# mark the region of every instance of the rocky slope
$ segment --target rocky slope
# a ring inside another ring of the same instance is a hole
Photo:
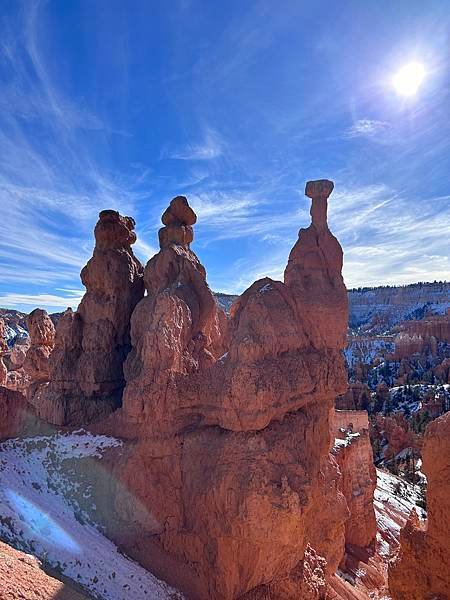
[[[0,319],[4,320],[5,328],[4,335],[9,347],[12,347],[17,338],[23,336],[27,337],[26,313],[21,312],[13,309],[5,308],[0,308]]]
[[[0,385],[6,385],[7,380],[7,376],[8,370],[4,362],[4,358],[8,350],[8,346],[6,340],[5,329],[5,324],[3,320],[4,319],[0,319]]]
[[[89,600],[89,596],[75,589],[76,585],[69,581],[61,581],[44,571],[41,563],[35,556],[19,551],[0,541],[0,600]]]
[[[74,433],[58,433],[22,439],[11,439],[0,444],[0,503],[1,507],[0,532],[2,539],[38,557],[56,572],[74,581],[95,598],[110,600],[150,599],[154,600],[181,599],[181,595],[118,551],[117,547],[105,537],[94,520],[96,508],[92,500],[92,485],[102,474],[102,458],[106,452],[116,449],[120,452],[121,442],[111,437],[91,435],[81,430]],[[35,597],[40,599],[71,598],[60,583],[44,576],[34,560],[33,571],[12,569],[0,559],[0,582],[8,577],[15,577],[8,596],[3,595],[4,589],[0,588],[0,598],[31,600]],[[87,487],[81,476],[87,462],[93,474],[92,482]],[[57,595],[51,594],[52,588]]]

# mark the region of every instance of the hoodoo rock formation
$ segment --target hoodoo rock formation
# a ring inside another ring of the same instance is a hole
[[[88,423],[108,414],[120,405],[124,384],[123,363],[130,349],[130,319],[132,311],[143,295],[142,266],[130,247],[136,240],[134,219],[125,217],[113,210],[103,210],[94,231],[96,243],[93,255],[81,272],[81,280],[87,290],[76,312],[68,309],[58,322],[55,348],[50,359],[50,383],[36,407],[39,415],[54,424],[75,425]]]
[[[400,536],[400,551],[389,570],[389,586],[394,600],[446,600],[450,591],[450,525],[449,521],[450,507],[450,412],[447,412],[427,426],[423,451],[423,468],[428,480],[427,501],[428,516],[426,525],[419,523],[416,513],[412,513]]]
[[[192,597],[228,600],[236,598],[324,598],[326,582],[334,574],[344,552],[344,524],[349,512],[338,485],[339,470],[331,454],[330,417],[335,396],[346,391],[346,374],[342,355],[347,325],[347,292],[341,275],[342,249],[328,228],[326,220],[327,199],[333,188],[331,181],[308,182],[306,192],[312,200],[312,224],[302,231],[290,255],[284,283],[267,278],[255,282],[233,305],[229,322],[217,305],[206,281],[205,269],[190,248],[196,216],[183,196],[174,199],[164,214],[159,237],[161,249],[146,265],[144,278],[147,294],[137,305],[131,318],[131,349],[124,367],[126,382],[122,408],[108,419],[109,426],[131,439],[120,458],[114,461],[112,481],[122,481],[110,489],[118,516],[127,532],[134,531],[135,555],[144,556],[151,568],[153,552],[142,550],[156,543],[178,566],[161,575],[181,589],[189,589]]]
[[[133,313],[131,323],[132,349],[125,363],[125,373],[127,384],[124,394],[124,412],[130,420],[145,421],[150,429],[171,433],[189,424],[193,414],[189,411],[189,391],[183,376],[202,372],[214,364],[223,352],[220,324],[226,322],[225,314],[220,315],[212,293],[207,284],[205,270],[189,246],[193,238],[192,226],[196,221],[196,216],[184,197],[180,196],[173,199],[162,217],[164,226],[159,230],[160,251],[147,264],[144,274],[144,281],[147,294],[139,303]],[[195,404],[201,405],[201,398],[194,398]],[[199,383],[190,392],[195,394]]]
[[[41,397],[49,381],[49,358],[55,344],[55,329],[53,323],[45,310],[37,308],[27,316],[27,327],[29,332],[30,344],[23,362],[23,367],[28,379],[29,383],[26,393],[28,401],[34,405],[39,405]]]
[[[358,410],[337,410],[334,415],[333,422],[336,436],[334,450],[342,475],[341,486],[350,512],[350,516],[345,525],[345,536],[346,546],[364,548],[374,544],[377,530],[373,501],[376,484],[376,471],[373,461],[372,449],[369,436],[369,424],[367,411]]]
[[[291,251],[285,273],[285,283],[293,292],[296,304],[305,326],[312,335],[309,340],[312,346],[342,348],[345,343],[348,319],[348,300],[342,277],[343,255],[339,242],[330,232],[327,223],[327,200],[333,189],[334,185],[331,181],[321,180],[307,183],[305,194],[312,199],[311,210],[312,223],[309,228],[299,231],[299,239]]]
[[[31,345],[31,341],[29,336],[22,336],[16,340],[11,350],[9,357],[9,369],[7,375],[6,387],[12,390],[19,391],[25,395],[29,385],[29,378],[23,367],[27,353]]]

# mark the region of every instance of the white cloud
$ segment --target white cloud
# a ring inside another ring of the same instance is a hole
[[[136,242],[133,247],[136,255],[140,258],[145,267],[146,262],[154,255],[160,250],[147,243],[138,237]]]
[[[211,129],[207,129],[200,143],[187,143],[184,147],[176,148],[165,148],[161,154],[161,158],[166,158],[180,160],[184,160],[201,161],[214,159],[222,155],[223,151],[224,143],[218,133]]]
[[[97,117],[64,96],[50,76],[50,70],[38,46],[38,31],[41,36],[44,29],[38,20],[41,3],[37,2],[32,4],[26,14],[26,21],[15,36],[8,28],[5,20],[4,39],[0,47],[1,57],[13,74],[7,87],[0,90],[0,152],[2,159],[0,166],[0,202],[4,232],[0,239],[0,277],[3,285],[22,291],[25,286],[39,286],[50,290],[52,285],[78,281],[80,270],[91,256],[94,244],[93,229],[100,210],[111,207],[125,214],[135,214],[136,204],[144,195],[136,189],[148,174],[148,170],[140,165],[130,179],[99,169],[77,129],[104,129],[105,135],[111,132]],[[154,250],[142,243],[141,247],[145,252]]]
[[[364,119],[359,119],[353,123],[353,125],[344,132],[344,137],[349,139],[353,138],[362,137],[374,137],[383,132],[387,129],[388,125],[386,122],[378,120]]]
[[[73,291],[67,295],[61,296],[54,294],[30,294],[10,293],[0,294],[0,306],[5,307],[17,307],[21,310],[33,310],[38,307],[47,309],[53,309],[64,310],[70,307],[75,310],[82,298],[83,291]]]
[[[369,285],[391,284],[396,285],[421,281],[449,279],[450,261],[445,245],[445,233],[450,231],[449,196],[423,199],[421,215],[416,212],[417,202],[385,185],[376,185],[344,188],[338,181],[329,201],[329,219],[330,229],[342,245],[344,253],[344,279],[348,288]],[[273,214],[266,223],[257,216],[242,216],[242,221],[229,227],[233,231],[229,235],[218,232],[219,240],[248,234],[258,236],[254,243],[251,256],[245,256],[220,272],[210,274],[210,283],[214,289],[230,293],[240,293],[255,280],[267,276],[282,280],[289,252],[297,238],[295,233],[299,227],[307,227],[311,220],[306,210],[296,214]],[[278,241],[274,243],[273,236],[278,236]]]

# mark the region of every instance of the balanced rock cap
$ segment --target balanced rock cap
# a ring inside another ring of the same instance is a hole
[[[320,180],[308,181],[305,188],[305,195],[310,198],[320,197],[324,197],[328,198],[334,188],[334,184],[332,181],[325,179]]]
[[[161,219],[163,224],[167,226],[172,225],[186,225],[191,226],[195,224],[197,219],[196,214],[189,205],[186,197],[182,196],[178,196],[172,199],[168,207],[163,214]]]
[[[117,210],[107,209],[99,212],[99,219],[95,227],[94,232],[97,248],[102,249],[109,249],[127,247],[136,242],[136,235],[134,231],[135,225],[135,220],[131,217],[121,215]]]

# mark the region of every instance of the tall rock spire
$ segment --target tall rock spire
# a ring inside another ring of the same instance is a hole
[[[343,251],[338,241],[329,230],[327,220],[327,209],[328,199],[334,187],[333,182],[328,180],[308,181],[304,193],[312,200],[310,213],[312,220],[309,228],[299,230],[299,238],[291,251],[284,275],[285,283],[293,292],[300,317],[306,321],[310,334],[310,341],[316,347],[324,346],[337,348],[342,347],[346,335],[348,319],[348,306],[347,293],[342,276],[343,258]]]
[[[87,290],[77,311],[67,310],[58,323],[55,348],[50,360],[50,384],[36,406],[39,415],[56,424],[86,424],[109,413],[120,405],[124,385],[123,363],[130,349],[130,319],[132,311],[143,295],[143,268],[130,247],[136,241],[135,222],[131,217],[125,217],[113,210],[102,210],[94,231],[96,243],[93,255],[81,272],[81,279]]]
[[[40,397],[44,391],[49,381],[50,376],[49,371],[49,358],[54,347],[55,343],[55,328],[52,321],[46,311],[38,308],[31,312],[27,317],[26,321],[31,343],[24,360],[24,370],[29,380],[29,385],[27,389],[27,398],[29,402],[36,405],[40,402]]]
[[[305,195],[310,198],[312,201],[310,212],[312,220],[312,224],[318,232],[328,227],[327,220],[327,207],[328,199],[334,188],[334,183],[329,180],[308,181],[305,188]]]
[[[168,389],[155,400],[150,402],[149,385],[162,393],[162,381],[171,379],[174,373],[186,374],[204,369],[211,365],[223,350],[220,329],[226,319],[223,313],[219,310],[206,280],[206,271],[196,255],[190,248],[196,216],[185,197],[177,196],[172,200],[162,216],[163,227],[159,230],[160,251],[150,259],[145,269],[144,278],[147,294],[140,302],[133,313],[131,333],[133,348],[125,364],[127,385],[124,396],[124,412],[141,420],[146,415],[154,423],[156,413],[163,415],[165,423],[169,424],[171,411],[176,408],[176,401],[168,401]]]

